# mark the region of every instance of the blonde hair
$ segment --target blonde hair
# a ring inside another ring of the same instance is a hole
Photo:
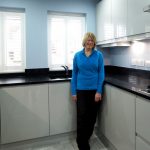
[[[82,46],[85,47],[85,44],[89,37],[93,40],[94,44],[94,45],[93,49],[96,45],[96,39],[95,35],[91,32],[89,32],[85,33],[85,34],[82,41]]]

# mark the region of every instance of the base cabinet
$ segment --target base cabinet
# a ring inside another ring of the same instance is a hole
[[[141,138],[142,139],[137,138],[136,144],[137,146],[137,150],[140,150],[140,144],[138,143],[141,143],[141,146],[145,148],[141,149],[142,150],[146,150],[150,149],[150,128],[149,130],[150,126],[150,101],[141,97],[138,96],[136,99],[136,130],[137,136],[138,134]],[[148,142],[145,142],[146,141]]]
[[[135,95],[132,94],[123,90],[113,87],[111,89],[111,126],[112,132],[111,141],[117,149],[118,150],[134,150],[135,148]]]
[[[53,83],[49,84],[49,99],[50,117],[50,135],[54,135],[62,133],[66,133],[68,132],[75,131],[76,129],[76,105],[71,99],[70,82],[56,82],[58,83]]]
[[[106,84],[104,87],[104,95],[101,106],[100,112],[98,114],[98,125],[100,133],[101,133],[106,136],[108,140],[109,139],[111,138],[111,104],[110,93],[111,95],[110,91],[111,93],[110,89],[111,91],[111,86]]]
[[[1,122],[1,143],[4,144],[19,141],[36,138],[46,136],[50,135],[49,134],[49,124],[48,97],[48,84],[38,84],[34,85],[30,85],[14,86],[0,88],[0,96]]]
[[[100,116],[99,121],[100,119],[100,126],[102,126],[103,127],[101,131],[108,140],[115,146],[117,150],[135,150],[135,95],[115,87],[106,84],[105,87],[105,92],[104,96],[102,110],[99,112],[101,113]]]
[[[150,150],[150,144],[149,144],[145,141],[140,138],[141,137],[136,136],[136,150]]]

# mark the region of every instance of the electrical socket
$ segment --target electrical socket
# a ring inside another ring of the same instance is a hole
[[[133,58],[131,60],[131,64],[132,66],[136,66],[137,64],[137,59]]]
[[[145,67],[150,67],[150,60],[145,60]]]
[[[144,67],[144,60],[142,59],[137,59],[137,66]]]

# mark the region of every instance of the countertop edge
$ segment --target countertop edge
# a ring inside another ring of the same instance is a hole
[[[118,88],[129,92],[134,94],[138,96],[140,96],[149,100],[150,100],[150,96],[147,95],[143,93],[140,93],[135,87],[131,88],[128,88],[128,87],[117,84],[110,81],[105,80],[105,83],[103,84],[109,84]]]

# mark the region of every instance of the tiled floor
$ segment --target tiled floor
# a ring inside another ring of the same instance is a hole
[[[9,144],[2,147],[1,146],[1,150],[78,150],[75,139],[74,137],[70,138],[57,137],[59,138],[56,139],[55,137],[55,140],[50,140],[45,141],[43,140],[39,142],[38,141],[31,143],[31,142],[27,144],[28,143],[24,143],[15,145],[12,146],[10,145]],[[91,150],[107,150],[101,142],[96,135],[93,135],[91,138],[90,142]]]

